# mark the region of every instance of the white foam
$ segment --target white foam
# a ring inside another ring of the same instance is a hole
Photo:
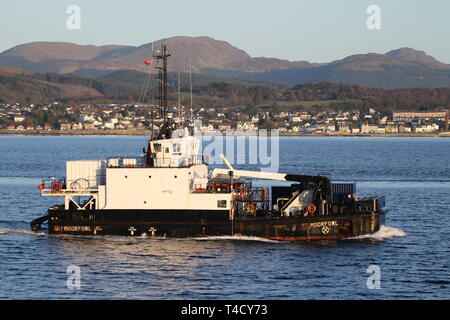
[[[25,230],[21,230],[5,228],[0,228],[0,234],[9,234],[26,235],[41,236],[46,235],[46,234],[42,232],[38,232]]]
[[[252,236],[232,235],[234,236],[212,236],[193,238],[195,240],[209,241],[214,240],[212,241],[223,240],[233,240],[246,241],[250,241],[269,242],[276,243],[279,241],[253,236]]]
[[[405,232],[400,229],[383,225],[380,228],[380,230],[372,234],[362,235],[349,238],[347,239],[370,239],[378,241],[383,241],[383,240],[395,237],[403,237],[407,235]]]

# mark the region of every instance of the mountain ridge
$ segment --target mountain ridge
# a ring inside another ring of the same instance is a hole
[[[405,47],[389,51],[385,54],[375,53],[356,54],[326,63],[313,63],[306,61],[294,61],[265,57],[252,57],[246,52],[225,41],[217,40],[207,36],[197,37],[178,36],[147,43],[139,46],[107,45],[103,46],[81,45],[65,42],[34,42],[19,45],[0,53],[0,65],[12,66],[41,72],[86,74],[91,77],[98,77],[120,70],[133,70],[141,72],[148,72],[148,67],[142,62],[151,58],[152,49],[158,50],[163,43],[168,46],[172,54],[169,65],[169,72],[189,72],[190,67],[193,73],[229,77],[234,77],[283,83],[289,85],[325,81],[355,83],[389,89],[421,87],[425,88],[450,87],[450,65],[441,62],[423,51]]]

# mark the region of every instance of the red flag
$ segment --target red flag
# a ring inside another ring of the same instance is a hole
[[[152,66],[153,65],[153,61],[151,60],[147,60],[143,62],[145,63],[143,64],[149,65],[147,66]]]

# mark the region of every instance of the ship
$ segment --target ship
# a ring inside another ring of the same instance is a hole
[[[279,241],[310,241],[348,238],[375,233],[386,222],[385,196],[356,196],[356,183],[332,183],[329,176],[243,170],[235,169],[227,159],[225,155],[221,155],[226,167],[210,169],[207,158],[200,154],[200,141],[194,134],[192,127],[177,125],[167,117],[168,99],[167,65],[170,53],[164,45],[152,56],[162,64],[159,68],[159,109],[164,122],[158,130],[151,130],[148,142],[141,155],[134,157],[110,157],[106,159],[66,161],[66,177],[44,179],[39,187],[42,197],[63,197],[65,202],[50,207],[44,215],[30,222],[32,231],[42,230],[46,222],[49,234],[63,234],[96,236],[107,235],[165,238],[196,238],[224,236],[240,236],[264,238]]]

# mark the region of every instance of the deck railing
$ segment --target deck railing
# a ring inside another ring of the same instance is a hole
[[[38,186],[43,195],[60,195],[77,193],[78,194],[87,194],[98,191],[98,184],[104,184],[105,175],[101,175],[96,177],[88,178],[80,178],[73,180],[66,180],[66,178],[54,178],[42,179],[42,184]]]
[[[161,168],[180,167],[189,167],[195,165],[204,164],[208,164],[209,158],[205,156],[201,155],[192,155],[188,157],[179,157],[179,159],[176,155],[169,157],[159,157],[151,158],[151,162],[153,163],[153,167]],[[141,156],[139,157],[112,157],[107,159],[107,168],[137,168],[148,167],[146,164],[146,156]]]
[[[266,187],[254,187],[250,188],[241,188],[240,190],[236,190],[236,192],[233,198],[235,201],[240,202],[268,202],[269,200],[268,188]]]

